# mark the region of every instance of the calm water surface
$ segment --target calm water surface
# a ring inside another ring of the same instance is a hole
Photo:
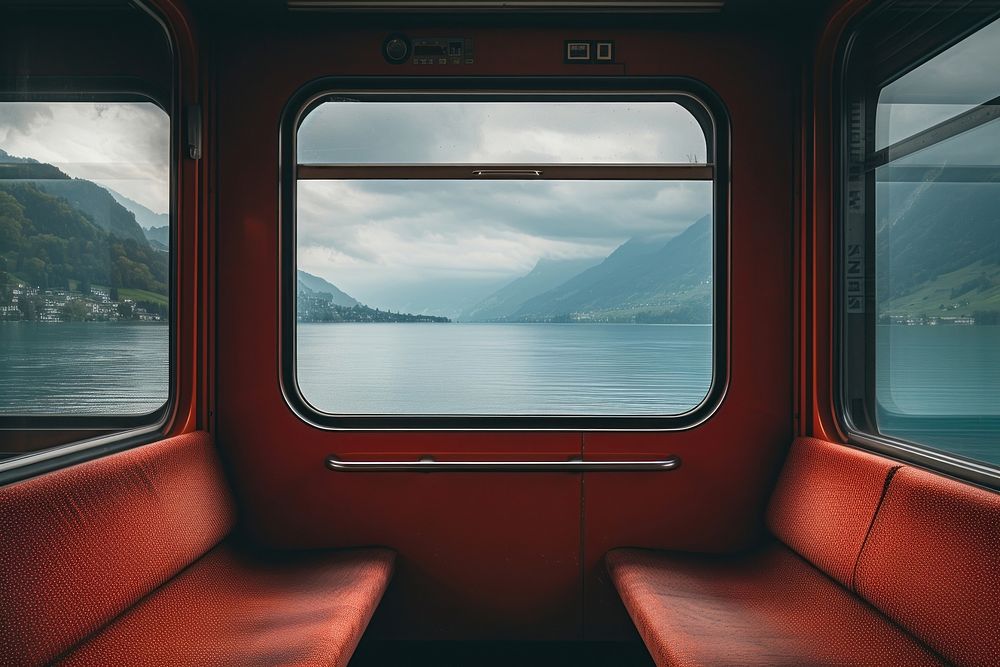
[[[336,414],[676,414],[698,406],[708,391],[712,373],[711,330],[710,326],[546,324],[299,324],[298,329],[298,381],[304,397],[320,411]],[[154,323],[0,323],[0,415],[141,415],[157,410],[168,397],[168,326]],[[876,375],[882,430],[988,461],[1000,462],[1000,327],[899,327],[878,327],[879,365]],[[940,421],[924,420],[918,429],[906,415],[937,415]],[[944,432],[960,422],[961,435]],[[273,381],[262,373],[261,382]]]
[[[321,412],[349,414],[521,414],[529,415],[582,414],[677,414],[697,406],[706,396],[712,377],[711,327],[671,325],[497,324],[299,324],[298,329],[298,380],[303,396]]]
[[[877,337],[879,366],[876,370],[877,394],[883,407],[899,413],[922,415],[987,415],[1000,416],[1000,399],[997,394],[1000,383],[1000,326],[878,326]]]
[[[155,411],[168,400],[169,327],[161,323],[50,323],[0,322],[0,415],[142,415]]]
[[[1000,330],[1000,326],[912,326],[887,325],[876,327],[877,346],[876,391],[880,407],[878,422],[882,433],[925,444],[980,460],[1000,464]]]

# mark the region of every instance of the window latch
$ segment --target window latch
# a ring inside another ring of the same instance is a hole
[[[193,160],[199,160],[202,155],[202,118],[200,105],[191,105],[186,108],[186,146],[188,157]]]
[[[500,178],[507,177],[511,178],[538,177],[542,176],[543,171],[536,169],[477,169],[472,172],[474,176],[485,177],[491,177]]]

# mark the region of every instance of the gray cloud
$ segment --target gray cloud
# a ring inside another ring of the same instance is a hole
[[[384,307],[444,312],[529,271],[540,258],[602,257],[633,236],[659,235],[667,239],[713,209],[711,182],[557,181],[352,180],[298,182],[298,263],[301,268],[324,277],[363,301]],[[705,137],[692,116],[677,104],[557,104],[535,105],[492,103],[334,103],[322,105],[304,120],[298,136],[300,161],[314,163],[686,162],[705,159]]]
[[[47,105],[29,104],[0,103],[0,138],[0,142],[6,142],[12,133],[30,134],[35,125],[52,119],[52,111]]]
[[[363,102],[355,103],[327,103],[316,108],[303,121],[297,138],[300,163],[339,163],[602,162],[688,162],[706,159],[706,144],[700,128],[690,113],[675,103],[551,103],[530,105],[495,102],[428,103],[412,102]]]
[[[366,298],[366,293],[391,291],[393,285],[451,278],[458,280],[493,280],[525,274],[541,258],[604,257],[629,237],[651,235],[673,236],[712,209],[712,184],[704,182],[607,182],[497,181],[485,182],[443,181],[315,181],[299,183],[298,240],[300,266]]]
[[[90,180],[115,190],[157,212],[167,212],[169,199],[169,118],[160,108],[150,103],[0,102],[0,147],[13,155],[28,157],[57,166],[72,177]]]

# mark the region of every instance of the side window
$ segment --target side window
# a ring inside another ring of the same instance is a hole
[[[16,479],[22,470],[66,454],[84,458],[91,447],[112,448],[162,428],[175,396],[173,353],[174,164],[172,108],[175,71],[169,37],[162,22],[144,5],[120,0],[106,3],[72,3],[55,11],[46,3],[21,3],[5,12],[0,25],[0,60],[6,64],[0,83],[0,475]]]
[[[897,3],[869,19],[861,28],[847,67],[847,119],[841,260],[845,408],[850,426],[858,432],[978,469],[1000,468],[1000,105],[1000,21],[980,15],[963,27],[942,23],[946,12],[937,6],[920,15],[911,3]],[[906,58],[900,57],[898,35],[891,45],[882,39],[889,24],[914,32]]]
[[[106,102],[0,102],[0,350],[0,417],[129,418],[154,414],[166,404],[169,395],[170,233],[169,198],[169,117],[152,102]]]
[[[312,421],[346,427],[461,427],[465,428],[630,426],[679,427],[714,397],[720,378],[718,294],[721,276],[717,168],[714,120],[700,103],[681,94],[605,95],[593,100],[578,94],[396,94],[321,95],[301,114],[294,132],[295,200],[287,203],[286,286],[286,391]]]

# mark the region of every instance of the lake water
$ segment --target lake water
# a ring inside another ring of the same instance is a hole
[[[346,414],[552,414],[641,415],[681,413],[694,407],[705,397],[711,380],[711,328],[707,326],[568,324],[302,324],[298,325],[298,382],[305,398],[322,412]],[[168,327],[153,323],[0,323],[0,415],[139,415],[157,410],[168,398]],[[880,416],[883,431],[1000,464],[1000,327],[896,327],[879,327],[877,388],[880,401],[898,414]],[[946,420],[917,428],[905,415],[940,415]],[[961,421],[961,434],[941,432],[941,425]],[[260,382],[274,381],[263,373]]]
[[[559,415],[678,414],[697,406],[708,393],[712,371],[711,326],[667,325],[547,324],[401,324],[298,324],[298,382],[303,396],[319,411],[346,414],[484,414]]]
[[[878,416],[879,428],[882,433],[925,444],[980,460],[1000,464],[1000,326],[918,326],[885,325],[877,327],[877,345],[876,392],[881,409]]]
[[[50,323],[0,322],[0,415],[142,415],[158,410],[168,399],[169,327],[160,323]]]
[[[881,404],[895,412],[914,415],[990,415],[1000,417],[1000,326],[898,326],[885,325],[877,327],[878,361],[876,376],[877,395]]]

